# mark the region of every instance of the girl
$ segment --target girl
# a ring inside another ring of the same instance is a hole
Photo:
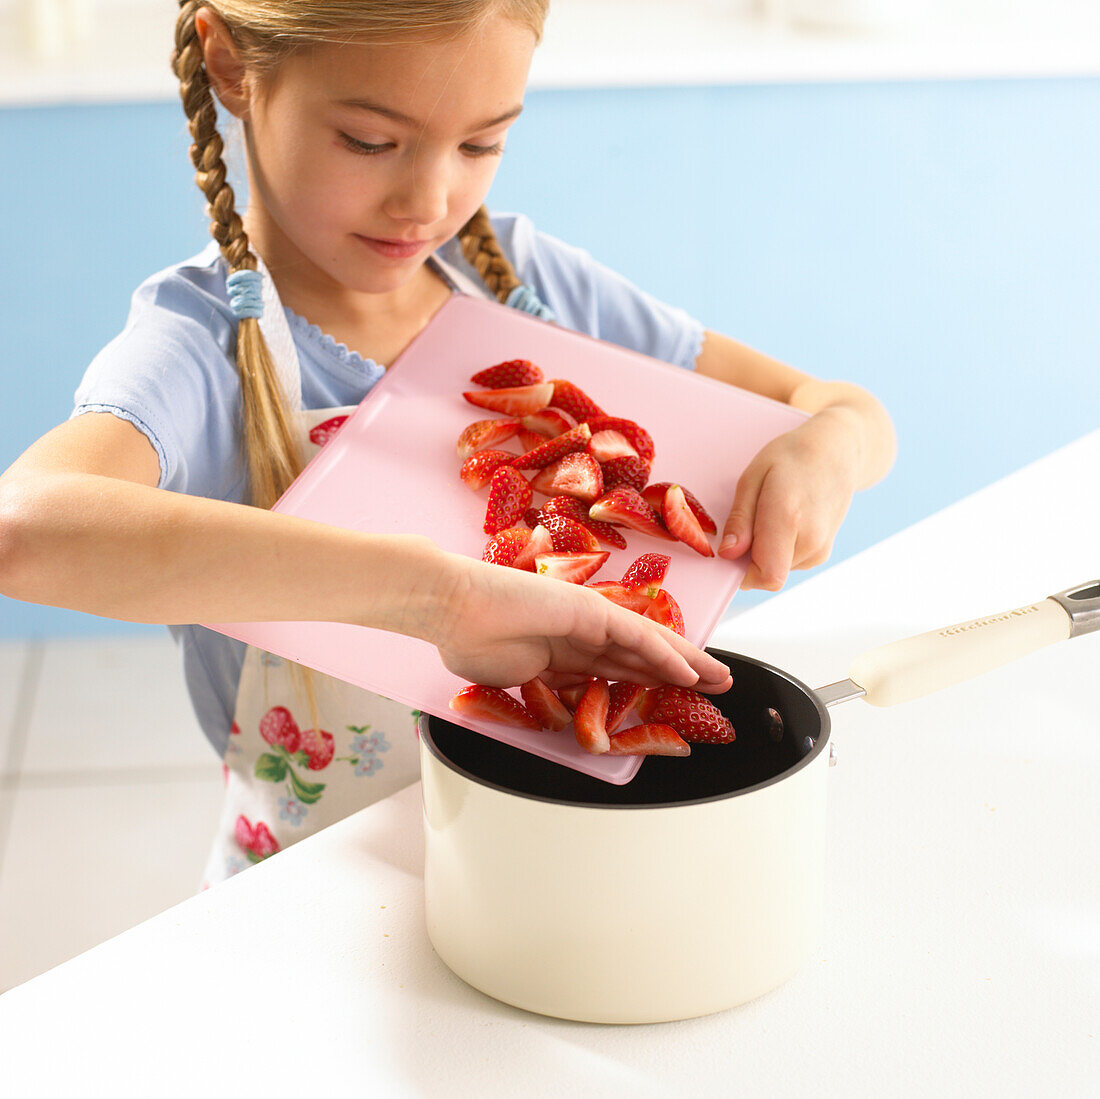
[[[268,511],[309,458],[308,428],[356,405],[453,292],[491,295],[574,328],[792,404],[812,414],[805,424],[763,448],[740,480],[725,523],[720,553],[752,556],[745,587],[780,588],[789,571],[824,562],[854,491],[878,481],[893,460],[890,420],[872,396],[852,385],[819,382],[702,327],[517,217],[490,218],[483,206],[509,129],[521,112],[527,71],[545,16],[546,0],[227,0],[183,0],[173,58],[194,143],[191,152],[217,244],[140,286],[125,329],[94,361],[78,389],[73,417],[36,442],[0,480],[0,574],[5,595],[135,621],[174,623],[195,712],[227,767],[227,803],[206,877],[214,882],[413,780],[418,776],[412,720],[406,707],[323,676],[310,675],[311,704],[303,709],[287,664],[187,622],[333,619],[428,639],[451,671],[469,681],[510,687],[539,675],[559,687],[587,674],[651,684],[670,681],[717,693],[730,686],[726,668],[679,637],[585,589],[442,552],[427,539],[346,531]],[[226,178],[214,98],[243,125],[250,202],[242,217]]]

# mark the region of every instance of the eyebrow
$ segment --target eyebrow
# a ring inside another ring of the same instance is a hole
[[[338,105],[359,109],[371,112],[412,128],[423,128],[424,124],[413,118],[398,111],[375,102],[365,100],[349,99],[338,101]],[[491,128],[516,118],[520,115],[523,109],[523,105],[518,105],[500,115],[470,127],[469,132],[477,132]]]

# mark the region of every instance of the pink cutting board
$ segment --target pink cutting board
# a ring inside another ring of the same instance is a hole
[[[804,421],[805,415],[780,403],[548,323],[491,302],[456,294],[437,314],[276,504],[273,509],[352,530],[428,535],[443,549],[480,559],[488,537],[482,530],[487,491],[472,492],[459,480],[455,443],[465,425],[496,415],[467,403],[462,396],[475,372],[500,361],[522,358],[538,363],[547,378],[565,378],[578,385],[609,414],[635,420],[652,434],[656,450],[650,481],[676,481],[693,491],[722,529],[740,473],[764,443]],[[641,757],[597,757],[578,747],[572,730],[532,732],[493,723],[471,722],[449,709],[448,700],[466,683],[445,669],[435,648],[424,641],[353,625],[325,622],[260,622],[210,625],[216,631],[611,783],[624,784],[636,774]],[[624,529],[628,549],[614,551],[594,580],[618,579],[638,555],[655,550],[673,558],[664,584],[683,609],[687,637],[702,648],[737,591],[746,569],[742,562],[703,557],[680,543],[666,542]]]

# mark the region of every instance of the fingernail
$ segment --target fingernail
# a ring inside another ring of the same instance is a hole
[[[736,548],[739,543],[738,535],[730,534],[723,537],[719,545],[718,553],[726,553],[731,551]]]

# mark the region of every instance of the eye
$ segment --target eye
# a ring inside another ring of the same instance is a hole
[[[337,132],[342,144],[351,151],[359,155],[376,155],[394,148],[393,143],[371,143],[360,141],[342,132]]]
[[[460,147],[463,153],[470,157],[480,157],[498,155],[502,154],[504,150],[504,145],[502,140],[491,145],[486,146],[469,143],[465,143]]]

